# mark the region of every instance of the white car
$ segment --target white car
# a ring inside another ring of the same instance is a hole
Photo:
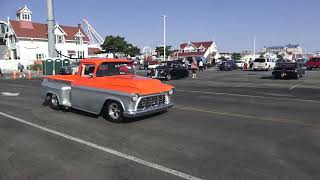
[[[253,63],[252,70],[268,70],[266,71],[274,69],[276,62],[275,64],[275,60],[263,58],[259,58],[255,59]]]
[[[245,62],[243,61],[236,61],[237,68],[239,69],[243,69],[244,67]]]

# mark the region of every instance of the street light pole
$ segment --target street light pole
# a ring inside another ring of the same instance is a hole
[[[164,62],[166,59],[166,17],[168,16],[164,15],[162,16],[164,19],[164,38],[163,36],[164,40],[164,46],[163,44],[164,48]]]
[[[254,57],[256,54],[256,36],[254,36]]]
[[[47,0],[47,8],[48,18],[47,22],[48,30],[48,50],[49,54],[48,54],[50,58],[54,58],[56,57],[55,46],[55,42],[54,29],[54,15],[53,0]]]

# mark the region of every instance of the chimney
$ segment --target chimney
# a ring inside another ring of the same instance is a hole
[[[81,24],[78,24],[78,28],[81,29]]]

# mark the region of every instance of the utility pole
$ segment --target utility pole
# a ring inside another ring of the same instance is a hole
[[[164,46],[163,44],[164,48],[164,62],[166,59],[166,17],[168,16],[164,15],[162,16],[164,20],[164,36],[163,34],[164,42]]]
[[[50,58],[54,58],[56,57],[55,46],[54,26],[55,23],[54,16],[53,0],[47,0],[47,9],[48,17],[47,21],[48,31],[48,48],[49,56]]]

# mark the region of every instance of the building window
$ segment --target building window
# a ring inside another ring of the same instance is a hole
[[[62,35],[56,35],[56,43],[59,44],[63,44],[64,42],[64,36]]]
[[[36,54],[36,58],[37,60],[42,59],[46,58],[45,57],[43,53],[41,54]]]
[[[83,38],[81,37],[77,37],[75,38],[76,44],[77,45],[82,45],[83,43]]]
[[[77,52],[78,58],[84,58],[84,51],[79,51]]]

